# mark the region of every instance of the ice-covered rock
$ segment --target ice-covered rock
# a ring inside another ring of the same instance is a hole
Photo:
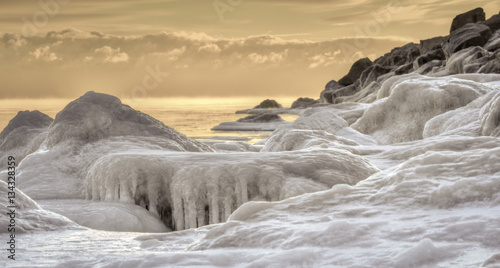
[[[446,65],[446,69],[452,74],[461,73],[500,73],[500,51],[494,52],[490,52],[479,46],[474,46],[460,51],[452,55],[448,60]]]
[[[82,191],[82,181],[90,165],[101,156],[122,151],[159,149],[169,151],[179,151],[212,152],[213,150],[207,145],[189,138],[166,126],[159,121],[151,117],[122,104],[119,99],[109,95],[89,92],[80,98],[72,102],[57,114],[56,118],[49,127],[48,134],[38,150],[28,155],[19,165],[19,188],[35,200],[44,199],[65,199],[84,198]]]
[[[332,93],[345,86],[340,85],[337,81],[333,80],[331,80],[326,84],[325,89],[321,92],[320,97],[320,101],[323,103],[333,103],[333,95],[334,94]]]
[[[483,21],[485,21],[486,16],[484,11],[483,8],[478,8],[471,10],[462,14],[457,15],[454,19],[453,21],[450,29],[450,33],[464,26],[469,23],[475,23]]]
[[[19,162],[27,155],[37,150],[46,137],[47,135],[47,130],[53,119],[46,115],[38,111],[20,111],[8,124],[0,134],[0,155],[11,155],[16,157]],[[5,167],[6,162],[0,162],[0,167]]]
[[[493,33],[488,42],[484,45],[484,49],[488,50],[488,51],[492,52],[496,51],[500,49],[500,30],[497,30],[497,31]]]
[[[382,75],[389,73],[391,70],[391,68],[385,67],[382,66],[376,63],[375,63],[364,71],[361,75],[359,79],[360,81],[360,85],[362,88],[366,87],[371,83],[375,81]]]
[[[412,75],[401,77],[409,79],[395,84],[396,80],[389,81],[384,90],[381,89],[378,93],[381,98],[366,110],[362,117],[351,128],[370,135],[381,144],[388,144],[422,139],[424,127],[426,122],[433,117],[446,112],[466,105],[481,96],[493,90],[492,87],[471,81],[454,78],[431,78]]]
[[[123,153],[103,156],[90,167],[85,184],[87,197],[96,200],[118,202],[147,206],[149,211],[160,216],[163,222],[173,229],[178,230],[199,227],[208,224],[224,222],[234,210],[249,200],[258,200],[277,201],[305,193],[328,189],[339,183],[352,185],[374,173],[379,170],[363,158],[342,150],[318,150],[314,152],[244,153],[175,153],[153,152]]]
[[[365,109],[357,107],[359,109],[354,109],[350,111],[338,112],[336,109],[326,108],[311,109],[306,111],[290,125],[279,128],[273,133],[266,144],[266,147],[275,146],[270,144],[274,141],[281,142],[279,138],[273,137],[281,131],[293,129],[308,130],[318,130],[327,132],[350,140],[363,145],[372,145],[377,143],[369,136],[361,133],[349,127],[349,123],[344,118],[348,119],[355,114],[361,115]]]
[[[186,137],[186,136],[165,125],[161,122],[141,112],[121,103],[119,99],[110,95],[92,92],[87,92],[86,94],[67,105],[62,111],[58,113],[52,125],[50,126],[46,144],[50,148],[58,144],[67,140],[72,140],[87,143],[94,142],[105,138],[125,136],[156,137],[162,139],[168,139],[169,144],[167,149],[182,151],[210,151],[209,147],[201,143]]]
[[[343,86],[347,86],[352,84],[361,76],[362,72],[372,65],[373,63],[370,59],[366,58],[362,58],[355,62],[351,67],[347,75],[346,75],[338,81],[338,85],[339,84]]]

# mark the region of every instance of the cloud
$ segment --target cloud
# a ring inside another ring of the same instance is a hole
[[[56,54],[52,52],[50,52],[50,48],[49,46],[46,46],[38,48],[34,51],[29,54],[36,60],[41,60],[49,62],[52,62],[58,60],[63,60],[59,58],[58,58]]]
[[[303,39],[286,39],[268,34],[238,38],[221,38],[202,33],[179,31],[166,31],[153,34],[139,35],[114,35],[98,32],[87,32],[71,28],[28,37],[11,34],[0,35],[0,73],[4,74],[0,81],[7,89],[0,92],[0,97],[14,96],[25,97],[47,94],[75,97],[89,90],[99,91],[117,95],[126,94],[136,85],[142,85],[145,76],[156,66],[163,72],[170,72],[170,76],[151,92],[151,96],[202,95],[206,96],[237,95],[266,95],[270,93],[277,94],[311,96],[319,94],[328,80],[342,78],[358,55],[382,55],[394,47],[404,45],[409,40],[399,37],[361,37],[368,45],[361,48],[356,47],[356,37],[321,41],[315,41]],[[346,43],[354,50],[346,52],[341,49]]]
[[[95,56],[86,57],[84,61],[100,60],[101,62],[108,63],[119,63],[128,62],[129,58],[128,54],[123,52],[120,52],[120,48],[118,48],[114,49],[108,46],[103,46],[103,47],[96,49],[95,48],[94,54]]]

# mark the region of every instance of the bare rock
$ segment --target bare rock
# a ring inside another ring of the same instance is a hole
[[[263,101],[258,105],[256,107],[255,105],[254,109],[265,108],[282,108],[282,105],[278,103],[278,102],[274,100],[267,99]]]
[[[457,15],[454,19],[451,26],[450,30],[450,34],[451,33],[460,28],[468,24],[469,23],[475,23],[483,21],[485,21],[485,13],[483,9],[481,8],[476,8],[465,13]]]
[[[362,58],[355,62],[352,66],[348,73],[348,74],[338,81],[338,85],[339,84],[343,86],[347,86],[352,84],[361,76],[362,72],[372,65],[373,65],[373,63],[370,59],[366,58]]]
[[[302,109],[310,107],[313,105],[318,103],[318,101],[311,98],[301,98],[303,97],[299,98],[295,101],[292,103],[291,108],[294,109]]]
[[[478,46],[482,47],[487,43],[492,34],[490,28],[483,24],[470,23],[452,32],[448,38],[446,38],[442,45],[444,53],[448,59],[452,54],[457,52],[463,49],[474,46]]]

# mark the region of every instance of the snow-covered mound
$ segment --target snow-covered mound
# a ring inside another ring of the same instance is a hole
[[[2,180],[0,183],[0,202],[5,205],[0,206],[0,213],[3,215],[0,218],[0,223],[3,228],[0,228],[0,233],[7,233],[9,228],[14,228],[12,234],[40,231],[52,231],[69,228],[79,228],[77,224],[62,216],[42,209],[37,203],[18,189],[14,189],[14,195],[8,193],[13,191],[9,189],[7,183]],[[11,200],[13,200],[15,208],[11,208],[7,207]],[[0,173],[2,177],[7,176],[6,172]],[[15,198],[9,199],[7,196],[12,196]],[[15,213],[10,213],[12,209]],[[11,222],[11,217],[15,221]],[[10,223],[12,226],[8,227]]]
[[[46,115],[38,111],[20,111],[9,123],[0,134],[0,155],[13,155],[20,161],[27,155],[37,150],[46,137],[47,135],[47,128],[52,123],[53,119]],[[1,161],[0,166],[2,168],[6,166],[6,161]]]
[[[208,224],[224,222],[235,209],[250,200],[276,201],[306,193],[328,189],[338,183],[354,185],[379,170],[362,157],[340,150],[322,150],[314,152],[262,153],[168,153],[157,151],[112,154],[101,157],[90,168],[85,182],[87,198],[111,202],[119,202],[140,205],[162,218],[163,222],[173,229],[178,230],[199,227]]]
[[[492,91],[498,91],[495,87],[473,81],[451,77],[441,78],[433,78],[412,74],[405,77],[404,81],[397,83],[393,83],[388,87],[382,87],[378,94],[381,98],[367,109],[359,120],[351,126],[362,133],[370,135],[382,144],[388,144],[422,139],[425,123],[432,118],[445,112],[465,106],[474,100]]]

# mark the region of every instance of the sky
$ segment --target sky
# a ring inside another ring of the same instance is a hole
[[[158,97],[179,96],[196,97],[218,96],[300,96],[318,98],[326,83],[332,79],[339,80],[356,60],[365,56],[373,60],[395,47],[433,37],[447,35],[452,21],[456,15],[478,7],[483,7],[488,18],[500,11],[498,1],[430,0],[417,1],[401,0],[358,0],[350,1],[328,0],[79,0],[0,0],[0,98],[68,98],[77,97],[91,90],[123,97]]]

